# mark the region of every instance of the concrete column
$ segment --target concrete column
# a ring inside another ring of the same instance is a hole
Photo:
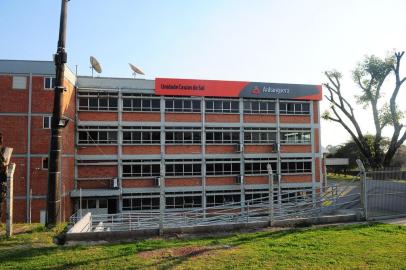
[[[13,233],[13,181],[13,177],[15,169],[15,163],[11,163],[7,168],[7,187],[6,208],[6,235],[7,237],[11,237]]]

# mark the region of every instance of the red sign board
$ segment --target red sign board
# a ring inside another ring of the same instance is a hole
[[[205,80],[183,79],[161,78],[156,78],[155,83],[155,90],[157,95],[188,96],[200,96],[223,97],[237,97],[262,98],[271,98],[313,100],[322,100],[322,89],[321,85],[284,84],[274,83],[251,82],[233,81]]]

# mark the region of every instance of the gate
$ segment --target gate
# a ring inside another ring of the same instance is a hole
[[[365,218],[368,220],[372,220],[392,218],[406,216],[406,172],[399,169],[386,169],[378,171],[365,171],[364,166],[360,167],[362,180],[362,200]]]

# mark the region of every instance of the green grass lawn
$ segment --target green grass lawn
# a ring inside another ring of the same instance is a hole
[[[406,269],[406,227],[379,224],[369,225],[351,225],[332,227],[295,229],[280,231],[272,231],[268,230],[251,233],[240,233],[228,236],[185,239],[163,239],[159,238],[120,244],[109,244],[70,246],[57,246],[52,243],[52,237],[62,229],[62,227],[49,231],[38,225],[17,225],[16,230],[21,232],[10,239],[4,239],[4,227],[1,228],[0,251],[0,269]]]

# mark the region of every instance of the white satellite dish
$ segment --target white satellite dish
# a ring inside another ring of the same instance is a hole
[[[92,78],[93,76],[93,71],[94,69],[97,73],[101,73],[102,71],[101,65],[100,64],[96,58],[92,56],[90,56],[90,61],[91,67],[90,67],[92,71]]]
[[[135,78],[136,74],[145,75],[145,73],[139,68],[130,63],[129,64],[129,65],[131,69],[133,71],[133,75]]]

